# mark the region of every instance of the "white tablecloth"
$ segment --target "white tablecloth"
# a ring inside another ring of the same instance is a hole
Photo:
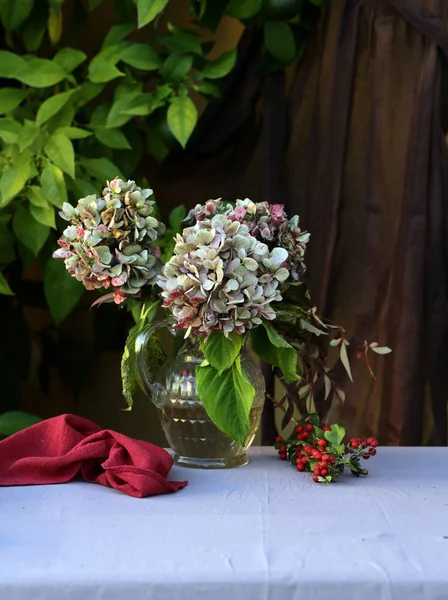
[[[348,476],[330,487],[311,483],[310,478],[277,459],[273,450],[253,449],[249,466],[225,471],[207,471],[173,468],[172,479],[190,479],[188,487],[175,494],[143,499],[130,498],[116,491],[87,483],[0,489],[0,600],[280,600],[447,600],[448,592],[448,449],[381,448],[378,455],[364,464],[371,468],[368,478],[355,480]]]

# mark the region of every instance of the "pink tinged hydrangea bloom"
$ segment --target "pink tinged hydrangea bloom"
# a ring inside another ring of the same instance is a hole
[[[288,257],[283,266],[289,273],[290,280],[298,281],[305,271],[304,255],[310,235],[300,229],[298,215],[288,219],[283,205],[277,204],[270,205],[266,202],[255,203],[247,198],[243,200],[237,200],[234,206],[225,203],[218,199],[214,201],[213,209],[215,214],[225,215],[230,221],[244,223],[252,236],[266,244],[270,250],[276,247],[281,247],[287,250]],[[193,225],[207,217],[203,205],[198,205],[189,213],[189,222]]]
[[[153,243],[164,230],[164,226],[152,215],[154,202],[149,199],[153,190],[139,188],[133,181],[125,181],[115,178],[105,187],[101,199],[93,195],[80,199],[76,207],[64,202],[60,215],[71,224],[64,230],[63,235],[58,242],[61,248],[52,255],[64,260],[68,272],[82,282],[88,290],[103,289],[112,290],[108,295],[102,297],[101,301],[113,301],[118,304],[122,302],[129,296],[139,296],[143,287],[155,283],[160,263]]]
[[[230,219],[226,214],[217,214],[211,218],[205,218],[201,217],[195,225],[184,230],[182,235],[177,236],[174,255],[165,266],[158,282],[161,287],[165,307],[170,308],[177,322],[177,328],[187,330],[186,336],[193,329],[195,333],[208,335],[213,331],[220,331],[227,335],[231,333],[242,333],[261,324],[262,319],[273,320],[276,314],[270,303],[281,300],[279,285],[290,274],[283,266],[287,258],[287,251],[281,248],[269,250],[268,246],[252,236],[247,225]]]

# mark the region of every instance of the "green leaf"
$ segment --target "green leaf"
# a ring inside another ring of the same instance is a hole
[[[81,87],[79,95],[79,101],[86,104],[99,95],[103,90],[106,84],[94,83],[89,81],[85,81]]]
[[[84,52],[73,48],[68,47],[64,47],[55,54],[53,61],[56,63],[67,73],[70,73],[86,60],[87,56]]]
[[[34,122],[26,120],[24,124],[17,137],[17,142],[19,146],[19,151],[22,152],[33,144],[39,136],[41,132]]]
[[[48,237],[50,229],[35,220],[31,213],[19,206],[16,210],[13,220],[13,229],[17,238],[36,256],[46,241]]]
[[[385,355],[390,353],[393,351],[388,347],[384,347],[376,346],[375,343],[371,343],[373,344],[370,344],[370,348],[376,353],[381,355]]]
[[[192,100],[187,96],[182,96],[174,99],[170,105],[167,114],[167,119],[168,125],[171,131],[180,144],[185,148],[186,144],[192,133],[197,122],[198,116],[197,110]]]
[[[27,95],[27,91],[15,88],[9,88],[5,87],[0,89],[0,114],[3,114],[11,112],[20,105]]]
[[[225,370],[230,368],[239,356],[245,341],[244,337],[240,335],[232,335],[228,338],[219,332],[213,332],[206,341],[201,340],[200,345],[205,358],[211,366],[217,370],[219,375]]]
[[[192,32],[174,29],[170,35],[157,37],[157,41],[167,47],[171,52],[180,53],[190,53],[202,55],[202,48],[196,34]]]
[[[44,208],[50,205],[47,200],[41,187],[40,186],[32,185],[27,188],[27,196],[30,203],[36,207]]]
[[[124,346],[121,362],[121,370],[122,392],[123,395],[129,408],[132,408],[134,401],[134,396],[138,383],[137,376],[135,372],[135,344],[137,336],[140,332],[139,323],[138,321],[130,330]]]
[[[283,63],[288,64],[294,60],[296,49],[294,35],[290,26],[285,21],[266,21],[264,25],[264,39],[268,52]]]
[[[86,171],[92,176],[98,179],[103,185],[106,180],[111,180],[117,177],[124,179],[124,177],[116,165],[115,165],[109,160],[105,158],[100,158],[92,159],[82,158],[81,162]]]
[[[97,196],[99,195],[98,190],[91,182],[77,178],[72,182],[72,187],[75,194],[77,198],[83,198],[89,195],[93,195]]]
[[[44,276],[44,292],[52,316],[56,324],[61,323],[72,311],[77,304],[84,292],[84,286],[67,272],[64,261],[49,258],[45,265]]]
[[[50,5],[48,21],[48,36],[52,45],[56,46],[61,38],[63,26],[63,16],[59,6],[56,7],[56,10]]]
[[[74,119],[75,114],[75,110],[73,102],[68,102],[53,116],[47,121],[46,127],[49,133],[54,133],[59,130],[63,127],[67,126],[71,126]]]
[[[125,74],[119,70],[115,65],[105,60],[93,62],[96,60],[94,58],[89,68],[89,77],[92,82],[99,83],[107,82],[114,79],[118,77],[121,77]]]
[[[131,115],[125,112],[138,104],[145,103],[147,95],[142,93],[140,85],[132,85],[124,84],[119,86],[118,86],[114,97],[114,101],[107,117],[106,124],[107,127],[120,127],[131,119]],[[101,125],[104,123],[98,123]]]
[[[250,411],[255,395],[255,391],[248,378],[241,368],[239,357],[230,368],[226,370],[220,375],[216,369],[210,365],[197,367],[196,372],[198,394],[205,407],[206,411],[210,418],[217,427],[232,439],[243,445],[250,432]]]
[[[170,97],[173,93],[173,88],[171,85],[167,84],[162,84],[164,85],[159,85],[155,91],[155,94],[158,100],[164,100]]]
[[[41,421],[39,417],[23,411],[9,411],[0,415],[0,434],[7,436],[12,435],[20,431]],[[15,4],[15,0],[10,1]]]
[[[67,191],[63,173],[58,167],[50,163],[49,162],[41,174],[40,181],[43,193],[46,199],[52,204],[58,208],[62,208],[63,203],[67,201]]]
[[[175,233],[180,232],[182,228],[181,224],[187,215],[186,209],[184,205],[179,205],[172,209],[169,215],[169,221],[170,229]]]
[[[199,3],[199,10],[198,17],[199,19],[203,18],[207,8],[207,0],[197,0]]]
[[[75,162],[74,151],[72,143],[66,136],[60,133],[54,133],[47,141],[44,147],[45,152],[52,163],[61,169],[74,179],[75,176]]]
[[[239,19],[247,19],[257,14],[261,9],[262,4],[262,0],[230,0],[226,8],[226,13],[229,15]]]
[[[138,43],[134,43],[121,53],[120,60],[131,66],[142,70],[149,71],[158,69],[162,63],[158,53],[153,48],[146,44]]]
[[[318,336],[323,335],[328,335],[328,333],[315,327],[313,324],[308,321],[304,319],[300,319],[300,324],[302,328],[303,329],[308,331]]]
[[[136,367],[136,360],[135,343],[138,336],[146,325],[152,321],[152,311],[153,307],[157,309],[159,302],[149,306],[147,311],[136,323],[130,330],[126,341],[121,363],[122,392],[130,409],[133,405],[133,401],[138,382],[138,377]],[[163,349],[158,332],[154,332],[149,338],[147,344],[147,375],[150,380],[156,380],[157,372],[166,360],[166,356]]]
[[[32,215],[36,221],[50,228],[56,229],[54,208],[46,199],[41,188],[37,186],[30,186],[28,189],[28,197],[30,204],[29,208]]]
[[[64,135],[70,139],[83,139],[92,135],[92,132],[76,127],[69,126],[65,126],[58,129],[55,133],[60,133]]]
[[[310,413],[307,418],[306,420],[316,427],[319,427],[320,422],[320,418],[318,414],[319,413]]]
[[[0,138],[2,138],[6,144],[13,144],[17,143],[18,135],[21,130],[21,126],[18,122],[13,119],[7,118],[0,118]]]
[[[46,208],[37,207],[31,204],[30,209],[31,214],[36,221],[41,224],[56,230],[55,216],[54,212],[54,208],[48,204]]]
[[[96,137],[100,142],[109,147],[116,149],[130,149],[131,147],[126,137],[122,131],[118,128],[114,128],[98,127],[94,131]]]
[[[217,79],[221,78],[225,76],[232,70],[236,63],[237,53],[236,49],[223,53],[217,60],[207,62],[202,71],[205,78],[212,79]]]
[[[0,11],[1,19],[7,34],[15,30],[17,30],[29,15],[33,7],[34,0],[0,0]]]
[[[172,83],[179,83],[186,77],[193,65],[193,57],[189,55],[181,55],[176,53],[169,55],[162,67],[162,76],[163,80]]]
[[[331,425],[331,430],[325,431],[324,433],[326,440],[332,444],[332,445],[337,446],[341,443],[346,433],[344,428],[337,424]]]
[[[168,0],[136,0],[137,9],[138,17],[138,28],[141,28],[148,24],[155,19],[158,14],[165,8],[168,3]]]
[[[154,112],[158,108],[164,106],[164,102],[158,99],[155,95],[149,94],[142,94],[133,101],[131,106],[122,111],[122,115],[130,116],[146,116]],[[123,118],[123,116],[117,118]]]
[[[60,110],[61,110],[70,99],[76,90],[71,90],[66,92],[60,93],[50,97],[41,104],[37,112],[36,121],[37,125],[40,126],[46,122]]]
[[[0,295],[14,295],[14,293],[11,289],[7,281],[2,273],[0,273]]]
[[[346,348],[347,344],[347,343],[344,339],[342,345],[341,343],[340,352],[340,358],[343,365],[351,381],[353,382],[353,378],[352,375],[349,361]]]
[[[121,58],[122,52],[129,47],[129,42],[120,42],[120,43],[103,48],[91,61],[89,67],[89,78],[91,82],[98,83],[104,83],[116,78],[124,75],[115,65]]]
[[[108,114],[109,109],[108,104],[101,104],[96,107],[91,116],[90,123],[90,127],[94,128],[99,126],[103,126]]]
[[[126,24],[121,24],[112,26],[109,30],[103,42],[102,47],[103,48],[116,45],[129,35],[135,28],[134,23],[128,23]]]
[[[1,198],[0,207],[6,206],[15,196],[21,192],[28,180],[35,176],[37,174],[34,162],[30,154],[26,153],[23,153],[17,162],[7,170],[3,172],[3,174],[0,180],[0,196]]]
[[[263,322],[262,325],[251,330],[251,337],[253,350],[262,360],[281,369],[287,383],[291,383],[300,379],[297,373],[297,351],[280,335],[276,331],[270,324]]]
[[[17,73],[19,73],[23,68],[27,66],[27,62],[19,55],[8,51],[0,50],[0,78],[16,78]]]
[[[218,98],[222,97],[221,96],[221,91],[218,86],[212,83],[204,81],[199,83],[195,85],[195,89],[202,94]]]
[[[35,17],[32,13],[30,20],[28,18],[21,28],[21,38],[28,52],[36,52],[41,44],[47,29],[47,11],[39,11]]]
[[[341,456],[343,456],[345,452],[345,444],[341,443],[343,444],[339,444],[333,447],[332,450],[336,452]]]
[[[55,85],[66,78],[66,72],[55,62],[49,60],[36,58],[33,58],[25,62],[25,64],[14,76],[14,78],[31,87],[42,88]]]

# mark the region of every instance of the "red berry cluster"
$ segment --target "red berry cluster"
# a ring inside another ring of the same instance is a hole
[[[351,437],[348,444],[344,444],[345,428],[338,424],[320,426],[318,415],[313,414],[299,423],[295,429],[293,437],[286,441],[279,435],[276,439],[276,446],[281,460],[289,459],[299,472],[307,471],[313,473],[313,481],[317,483],[329,483],[336,480],[347,466],[354,476],[366,475],[367,471],[361,468],[359,458],[367,459],[375,455],[378,444],[375,438],[371,437],[364,439]]]
[[[358,451],[363,459],[368,459],[372,456],[376,455],[377,451],[378,444],[377,440],[373,437],[369,437],[365,440],[358,437],[353,437],[349,439],[349,443],[347,446],[347,451]]]

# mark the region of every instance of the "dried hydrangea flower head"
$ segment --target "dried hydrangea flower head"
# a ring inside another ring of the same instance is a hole
[[[266,202],[255,203],[249,199],[237,200],[234,206],[219,200],[209,200],[205,205],[198,205],[189,212],[188,223],[195,223],[212,217],[216,214],[224,214],[231,220],[246,224],[251,235],[268,245],[270,249],[277,247],[285,248],[289,254],[285,267],[289,269],[291,281],[298,281],[305,271],[304,255],[310,234],[301,230],[299,226],[299,216],[294,216],[289,220],[282,205],[276,204],[270,205]]]
[[[118,304],[122,302],[129,296],[139,296],[144,286],[155,283],[160,267],[154,242],[166,229],[152,214],[155,202],[149,199],[153,192],[149,189],[140,189],[133,180],[125,182],[115,177],[104,189],[101,198],[91,195],[79,200],[76,207],[64,202],[60,216],[70,223],[59,240],[60,249],[54,252],[53,256],[64,260],[68,272],[82,282],[87,290],[103,289],[112,289],[111,293],[102,297],[100,301],[113,301]]]
[[[220,214],[215,209],[213,217],[207,216],[208,208],[205,204],[204,212],[193,226],[187,228],[177,237],[173,256],[165,266],[158,282],[162,289],[163,307],[170,308],[177,322],[176,329],[187,329],[187,336],[191,330],[200,335],[208,335],[213,331],[220,331],[227,335],[231,333],[243,334],[247,330],[260,325],[263,319],[273,320],[276,315],[270,303],[282,300],[278,285],[289,277],[289,270],[283,266],[289,255],[285,249],[278,247],[270,250],[267,245],[251,235],[248,225],[232,219],[226,214]]]

